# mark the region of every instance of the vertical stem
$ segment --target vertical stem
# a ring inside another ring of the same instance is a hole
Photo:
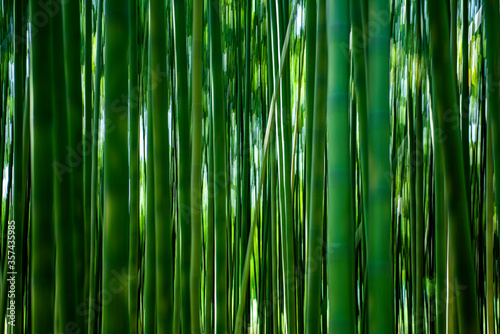
[[[102,46],[101,40],[102,36],[102,22],[103,0],[99,0],[97,8],[96,50],[94,92],[92,144],[92,163],[91,196],[90,231],[90,256],[89,279],[89,304],[88,327],[88,334],[91,334],[95,332],[94,324],[96,315],[94,305],[96,301],[97,278],[97,267],[95,263],[97,258],[96,246],[97,236],[97,229],[98,215],[97,211],[98,189],[98,150],[100,98],[100,93]]]
[[[47,47],[51,40],[51,28],[50,24],[40,27],[37,34],[32,35],[30,46],[30,72],[31,100],[30,106],[31,150],[31,163],[30,170],[32,177],[31,238],[31,285],[32,329],[33,333],[47,333],[54,332],[54,322],[55,262],[54,258],[55,248],[54,229],[52,205],[53,189],[53,169],[46,161],[53,158],[52,136],[53,132],[51,86],[46,82],[52,73],[51,62],[45,62],[50,56],[50,51]],[[43,9],[40,1],[30,0],[30,21],[33,20],[34,15]]]
[[[139,96],[140,92],[138,84],[137,40],[137,5],[136,0],[129,0],[129,18],[130,22],[129,29],[129,92],[128,126],[129,134],[129,157],[130,199],[130,212],[129,231],[130,235],[129,244],[129,284],[128,307],[130,324],[129,329],[131,334],[137,333],[139,329],[138,326],[139,267],[138,269],[139,255],[139,234],[140,212],[140,198],[139,145]]]
[[[228,311],[227,298],[227,249],[226,224],[226,212],[225,208],[226,194],[226,180],[225,119],[224,102],[222,57],[221,54],[222,48],[220,38],[221,31],[220,14],[220,2],[217,0],[210,0],[209,5],[210,45],[210,67],[211,97],[214,143],[214,219],[215,253],[215,279],[216,285],[214,306],[215,304],[215,333],[220,334],[227,332],[227,315]]]
[[[389,148],[390,141],[389,106],[389,69],[390,47],[390,24],[385,24],[376,31],[371,38],[367,59],[368,63],[368,139],[369,178],[368,187],[368,214],[365,228],[367,236],[367,252],[368,306],[368,331],[375,333],[394,333],[393,277],[391,247],[391,187],[386,178],[386,173],[390,173]],[[389,2],[382,0],[369,0],[369,12],[373,15],[389,15]]]
[[[325,126],[326,98],[327,69],[326,44],[327,40],[326,31],[325,0],[319,0],[318,3],[316,56],[316,74],[315,89],[313,133],[310,187],[308,232],[306,258],[306,281],[305,304],[305,333],[318,333],[320,324],[321,288],[323,228],[323,208],[324,164],[325,142],[326,130]]]
[[[128,51],[128,35],[129,21],[128,8],[119,0],[105,0],[105,40],[106,44],[105,61],[105,74],[104,125],[109,126],[114,126],[114,131],[105,131],[103,155],[104,177],[103,249],[102,285],[104,289],[111,289],[119,274],[123,272],[128,273],[128,262],[129,232],[128,228],[123,228],[123,224],[130,221],[129,211],[123,209],[128,207],[129,200],[128,155],[127,106],[117,106],[117,102],[124,96],[128,99],[128,70],[127,57],[123,57]],[[128,280],[124,289],[114,294],[112,300],[108,303],[103,305],[102,326],[102,332],[127,333],[129,330],[128,305]]]
[[[56,289],[55,293],[56,317],[55,325],[56,331],[63,331],[67,324],[76,320],[76,284],[73,239],[74,218],[71,205],[66,202],[71,197],[71,174],[61,174],[55,169],[54,196],[54,219],[56,243]],[[66,149],[70,144],[69,114],[65,94],[57,94],[65,91],[64,51],[63,36],[63,14],[58,14],[51,19],[52,35],[52,62],[53,69],[51,90],[54,133],[53,138],[54,161],[61,164],[66,163]]]
[[[350,101],[349,94],[350,59],[342,51],[341,46],[349,43],[350,22],[349,17],[349,1],[329,0],[327,4],[328,39],[328,73],[327,108],[327,123],[328,129],[327,154],[328,158],[327,171],[328,175],[327,236],[327,246],[326,255],[327,267],[329,328],[344,333],[355,333],[356,328],[355,309],[355,275],[354,258],[355,254],[354,237],[355,231],[354,220],[352,216],[350,143],[349,110]]]
[[[191,332],[190,302],[189,274],[190,268],[191,235],[190,212],[190,161],[191,157],[190,152],[190,112],[188,104],[188,71],[186,51],[186,15],[185,2],[180,0],[172,0],[174,20],[175,67],[176,81],[177,113],[178,129],[177,127],[178,163],[178,199],[179,207],[178,215],[180,226],[180,241],[182,245],[180,249],[181,277],[181,308],[188,311],[181,313],[181,323],[182,331],[187,333]]]
[[[200,318],[200,291],[201,287],[200,283],[201,271],[201,235],[202,199],[201,197],[202,185],[201,177],[202,173],[202,68],[203,46],[202,32],[203,20],[203,4],[202,0],[193,0],[193,17],[192,56],[192,103],[191,107],[192,123],[192,155],[191,178],[191,219],[192,223],[191,234],[191,273],[190,277],[191,303],[191,309],[192,333],[201,333]]]

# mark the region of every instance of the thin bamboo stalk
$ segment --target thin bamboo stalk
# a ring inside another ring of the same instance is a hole
[[[92,160],[91,199],[90,230],[90,256],[89,279],[89,298],[88,321],[88,334],[95,333],[95,319],[96,317],[94,305],[96,301],[97,278],[97,268],[96,263],[97,253],[96,249],[97,233],[98,214],[97,210],[98,200],[98,140],[100,100],[100,90],[102,55],[102,22],[103,0],[99,0],[97,8],[96,53],[94,79],[94,94],[92,142]]]
[[[140,205],[140,182],[139,131],[139,102],[140,94],[138,78],[137,41],[137,4],[136,0],[129,0],[129,18],[130,22],[129,29],[129,81],[128,92],[129,96],[128,117],[129,145],[129,167],[130,189],[130,205],[129,240],[129,274],[128,309],[130,322],[129,329],[131,334],[138,333],[139,329],[138,324],[138,313],[139,305],[138,301],[139,293],[139,243]]]
[[[202,173],[202,68],[203,46],[202,28],[203,24],[203,4],[202,0],[193,0],[193,28],[191,61],[192,65],[192,103],[191,107],[192,123],[192,155],[191,178],[191,220],[192,224],[191,233],[191,270],[190,279],[191,301],[190,305],[191,309],[192,333],[201,333],[200,317],[201,311],[200,305],[201,275],[201,261],[202,203],[201,199],[202,189],[202,183],[201,179]]]
[[[225,143],[226,139],[224,103],[223,78],[222,58],[221,54],[222,48],[220,38],[221,34],[220,11],[220,2],[217,0],[212,0],[208,3],[210,34],[210,65],[211,71],[210,75],[213,134],[214,158],[214,222],[215,256],[215,292],[214,305],[215,312],[214,317],[215,333],[224,333],[228,332],[228,294],[227,277],[228,273],[227,254],[228,243],[227,242],[226,219],[226,166]]]

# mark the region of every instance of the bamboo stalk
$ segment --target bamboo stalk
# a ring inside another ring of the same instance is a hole
[[[55,261],[54,257],[55,245],[53,215],[52,207],[53,203],[53,167],[46,163],[48,157],[53,158],[52,138],[53,128],[51,87],[46,81],[52,71],[51,61],[47,61],[51,55],[47,47],[51,39],[51,24],[39,28],[38,33],[31,36],[30,51],[30,84],[31,88],[30,119],[31,136],[30,141],[31,159],[30,172],[32,176],[31,241],[31,304],[32,322],[31,327],[33,332],[44,333],[54,332],[54,323]],[[42,9],[41,2],[31,0],[29,7],[29,16],[32,21],[33,16]]]
[[[97,300],[96,296],[97,282],[97,268],[96,263],[97,252],[96,248],[98,215],[97,209],[98,201],[98,140],[100,100],[100,90],[102,55],[102,22],[103,0],[99,0],[97,8],[96,50],[94,81],[93,127],[92,136],[92,168],[91,191],[90,237],[90,256],[89,279],[89,295],[88,330],[88,334],[94,333],[95,319],[96,317],[94,304]]]
[[[327,245],[326,256],[329,306],[328,311],[328,328],[344,333],[355,333],[356,328],[355,309],[356,300],[354,259],[355,255],[354,235],[355,231],[354,221],[352,216],[351,185],[351,179],[349,109],[349,84],[350,68],[349,59],[342,51],[340,46],[348,44],[350,27],[349,16],[349,2],[330,0],[327,4],[328,75],[327,104],[327,154],[328,158],[327,171],[328,186],[327,207]]]
[[[201,0],[195,0],[193,3],[193,17],[192,56],[192,103],[191,107],[192,123],[192,144],[191,187],[191,220],[192,224],[191,233],[191,270],[190,279],[191,301],[191,309],[192,333],[201,333],[200,315],[201,311],[200,305],[201,273],[201,258],[202,204],[201,198],[202,190],[202,183],[201,179],[202,173],[202,67],[203,45],[202,31],[203,21],[202,10],[203,12],[203,4]]]
[[[366,246],[367,257],[366,262],[368,293],[368,332],[394,333],[393,276],[391,249],[391,188],[386,179],[386,173],[391,171],[389,157],[390,132],[389,123],[389,80],[390,30],[389,24],[381,26],[371,37],[367,60],[368,106],[368,152],[369,172],[367,188],[368,196],[367,218],[365,228],[367,237]],[[389,2],[382,0],[369,0],[368,9],[371,15],[389,15]]]
[[[129,29],[129,80],[128,93],[129,97],[128,116],[129,146],[129,165],[130,193],[129,252],[129,279],[128,304],[129,319],[130,323],[129,328],[131,334],[138,333],[139,329],[138,325],[139,291],[139,247],[140,201],[140,170],[139,133],[139,108],[140,94],[138,78],[137,39],[137,5],[136,0],[129,0],[129,18],[130,22]]]
[[[127,57],[123,57],[128,51],[128,33],[129,23],[128,6],[123,7],[122,1],[116,0],[106,0],[104,10],[106,14],[104,18],[106,50],[105,55],[105,75],[104,124],[108,126],[113,125],[113,130],[105,131],[104,137],[103,160],[104,171],[103,238],[103,248],[102,285],[104,289],[112,289],[116,284],[116,275],[123,272],[128,273],[129,228],[122,228],[123,224],[130,221],[129,211],[123,209],[128,207],[129,200],[128,159],[127,107],[115,103],[124,96],[128,100],[128,68]],[[121,288],[113,296],[110,302],[102,306],[102,332],[129,333],[128,295],[128,279]]]
[[[179,155],[178,156],[178,204],[179,206],[178,217],[180,225],[180,241],[182,245],[180,249],[181,277],[181,309],[190,310],[190,294],[189,281],[191,240],[190,193],[190,161],[191,157],[190,148],[190,112],[188,104],[188,72],[186,50],[186,37],[185,24],[186,16],[185,1],[173,0],[172,3],[174,23],[175,65],[176,84],[177,110],[177,125],[176,134]],[[191,322],[190,311],[181,312],[181,322],[182,332],[191,333]]]

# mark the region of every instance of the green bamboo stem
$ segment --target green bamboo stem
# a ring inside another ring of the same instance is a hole
[[[84,285],[82,298],[85,302],[85,307],[88,308],[88,302],[90,271],[90,245],[91,205],[93,196],[91,192],[92,178],[92,121],[92,82],[93,78],[92,73],[92,42],[93,38],[92,29],[92,1],[85,0],[85,34],[84,57],[84,76],[85,80],[84,95],[84,114],[83,165],[83,182],[84,234],[83,238],[84,244]],[[87,329],[88,323],[84,321],[83,333],[87,333]]]
[[[71,178],[67,175],[62,176],[56,173],[54,183],[54,217],[56,244],[56,287],[55,296],[56,314],[55,329],[62,332],[68,323],[75,323],[76,317],[76,288],[73,240],[73,217],[71,207],[66,201],[71,195]],[[62,14],[54,16],[51,21],[53,50],[52,55],[53,67],[51,92],[52,96],[54,127],[54,131],[59,136],[53,136],[54,161],[65,162],[66,156],[66,149],[69,144],[69,133],[66,95],[55,93],[65,90],[63,39],[62,31],[63,23]]]
[[[212,109],[210,106],[208,117],[208,137],[207,160],[207,188],[208,196],[207,220],[206,256],[205,285],[205,322],[204,326],[206,334],[211,334],[213,331],[214,307],[213,303],[214,299],[214,195],[214,162],[213,131],[213,126]]]
[[[51,74],[50,52],[47,47],[51,39],[51,24],[39,28],[38,33],[31,37],[30,50],[30,73],[31,99],[30,118],[31,136],[30,140],[31,160],[30,170],[32,177],[31,238],[31,306],[32,321],[31,328],[34,333],[47,333],[54,332],[55,272],[55,243],[52,205],[53,187],[53,169],[46,161],[53,156],[52,139],[53,128],[52,115],[52,103],[51,88],[47,81]],[[36,13],[42,10],[41,2],[30,0],[29,15],[31,21]]]
[[[154,165],[154,188],[155,236],[156,262],[156,321],[158,333],[171,333],[172,329],[173,291],[173,278],[172,273],[173,267],[172,242],[171,198],[169,158],[170,152],[168,122],[167,84],[166,75],[166,39],[165,6],[162,0],[152,0],[149,9],[150,50],[151,100],[151,108],[147,111],[152,113],[152,123],[148,124],[148,128],[153,132],[153,152],[152,161]]]
[[[130,193],[129,252],[129,274],[128,308],[130,325],[129,326],[130,334],[138,333],[139,329],[138,324],[138,311],[139,305],[138,301],[139,291],[139,270],[138,265],[139,259],[139,237],[140,209],[140,191],[139,126],[139,101],[140,93],[138,81],[137,37],[137,5],[136,0],[129,0],[129,18],[130,22],[129,29],[129,83],[128,90],[129,98],[128,119],[129,141],[129,165]]]
[[[327,104],[327,138],[328,172],[327,239],[327,249],[326,253],[328,292],[328,328],[344,333],[355,333],[356,327],[355,306],[356,308],[355,271],[354,263],[355,251],[354,241],[355,227],[352,215],[351,186],[350,138],[349,115],[349,82],[350,70],[349,57],[345,56],[340,46],[348,44],[350,27],[349,16],[349,2],[329,0],[327,4],[328,75]]]
[[[241,176],[237,178],[241,180],[241,217],[240,215],[241,236],[240,249],[241,249],[239,262],[240,266],[243,264],[245,255],[243,250],[246,249],[248,241],[248,232],[250,227],[251,217],[250,168],[250,116],[251,112],[250,108],[251,98],[251,75],[251,59],[252,55],[251,44],[251,25],[252,9],[250,0],[246,0],[244,13],[245,21],[245,44],[244,48],[245,52],[245,71],[243,88],[244,96],[244,108],[242,111],[241,127],[242,131],[241,169],[240,168]],[[250,317],[250,304],[248,301],[245,306],[244,315],[244,330],[249,327]],[[239,294],[238,290],[234,300],[238,300]],[[249,286],[246,293],[250,293]]]
[[[200,315],[201,311],[200,305],[201,273],[201,259],[202,203],[201,199],[202,189],[202,182],[201,178],[202,174],[202,68],[203,46],[202,28],[203,24],[203,4],[201,0],[193,0],[193,17],[192,56],[192,103],[191,107],[192,123],[192,155],[191,178],[191,220],[192,224],[191,233],[191,270],[190,279],[191,301],[191,309],[192,333],[201,333]]]
[[[75,267],[76,301],[77,305],[83,302],[84,275],[85,271],[84,266],[84,211],[83,164],[81,155],[78,152],[78,147],[82,145],[82,120],[83,116],[82,103],[81,71],[80,54],[81,39],[80,34],[80,25],[75,23],[80,23],[79,0],[70,0],[61,2],[62,11],[64,56],[64,69],[65,79],[66,105],[68,116],[69,144],[67,155],[68,157],[76,155],[78,158],[76,166],[69,165],[72,169],[69,175],[71,191],[68,198],[73,222],[72,232],[73,234],[73,252]],[[84,327],[83,318],[79,316],[77,320],[79,326],[83,331]],[[60,161],[72,161],[70,157]]]
[[[361,176],[362,200],[363,217],[367,218],[368,196],[368,138],[367,105],[367,90],[365,48],[366,50],[366,42],[364,38],[364,28],[362,16],[362,0],[351,0],[352,7],[350,12],[352,24],[352,41],[353,39],[352,51],[354,66],[354,73],[355,91],[359,128],[359,140],[360,154]]]
[[[116,285],[117,273],[128,272],[128,262],[129,232],[128,228],[123,228],[123,224],[130,221],[129,211],[124,209],[129,205],[128,155],[127,106],[117,106],[117,102],[124,96],[128,99],[128,66],[127,57],[123,57],[128,51],[128,34],[129,22],[128,7],[123,5],[120,0],[105,0],[105,40],[106,44],[105,63],[105,75],[104,124],[114,126],[113,131],[106,131],[104,135],[103,164],[104,168],[103,241],[103,251],[102,284],[103,288],[110,289]],[[103,306],[102,315],[102,331],[108,333],[129,333],[128,300],[128,281],[126,281],[119,291],[114,294],[112,300]]]
[[[305,264],[306,268],[306,284],[304,309],[305,333],[318,333],[320,328],[321,282],[321,271],[322,255],[318,250],[322,249],[323,235],[323,201],[325,140],[326,135],[325,118],[327,94],[326,86],[327,82],[327,61],[326,52],[327,36],[326,29],[325,0],[318,0],[316,59],[316,72],[313,132],[311,171],[311,183],[309,203],[308,224],[308,232]]]
[[[414,318],[415,326],[415,333],[424,333],[424,315],[425,317],[423,283],[425,258],[424,249],[424,230],[425,224],[424,217],[425,213],[424,192],[424,176],[423,178],[424,158],[423,125],[422,124],[422,88],[421,75],[422,68],[419,63],[415,69],[416,71],[415,117],[416,147],[415,155],[416,180],[415,178],[416,186],[415,190],[416,204],[415,208],[416,210],[416,225],[415,248],[415,264],[416,268],[415,285],[415,310],[416,318]],[[416,39],[416,53],[417,57],[421,57],[420,14],[420,0],[417,0],[415,8],[417,12],[415,33]]]
[[[149,34],[148,47],[148,64],[146,68],[148,68],[148,72],[146,80],[147,84],[147,120],[146,135],[147,139],[146,176],[146,201],[145,234],[145,272],[143,297],[144,309],[144,328],[145,332],[154,332],[156,329],[156,238],[155,195],[154,137],[152,85],[151,48],[152,43],[151,38],[151,34]]]
[[[188,103],[188,72],[186,50],[186,16],[185,1],[173,0],[172,3],[174,23],[175,64],[177,108],[177,129],[176,134],[179,155],[177,160],[178,166],[177,170],[178,176],[178,196],[180,232],[180,241],[182,245],[180,254],[181,272],[181,308],[184,310],[190,310],[190,293],[189,282],[191,239],[190,194],[190,113]],[[181,322],[182,332],[191,333],[191,323],[190,311],[181,312]]]
[[[214,159],[214,226],[215,248],[215,278],[214,319],[215,333],[224,333],[228,332],[228,315],[228,297],[227,299],[228,288],[226,283],[227,279],[227,249],[226,214],[225,204],[226,198],[226,173],[225,136],[226,132],[225,127],[225,123],[223,80],[222,58],[221,54],[222,48],[220,38],[221,34],[220,11],[220,2],[217,0],[212,0],[208,3],[210,34],[210,66],[211,70],[210,77],[213,133]]]
[[[314,114],[315,82],[315,70],[316,48],[316,33],[317,7],[316,0],[308,0],[306,3],[306,68],[305,89],[305,118],[306,120],[305,129],[305,201],[306,221],[308,221],[309,209],[310,185],[312,146]]]
[[[492,126],[491,122],[488,122],[487,135],[487,142],[486,149],[487,147],[486,159],[486,179],[485,183],[486,187],[486,323],[487,333],[494,333],[494,295],[493,287],[494,265],[493,261],[494,257],[493,250],[493,245],[494,231],[493,227],[494,219],[494,208],[493,185],[493,159]]]
[[[96,255],[97,225],[98,220],[97,205],[98,198],[97,194],[98,190],[98,150],[100,98],[100,90],[102,55],[102,22],[103,0],[99,0],[97,8],[96,51],[94,82],[93,128],[92,133],[92,166],[91,189],[91,202],[90,225],[90,255],[89,278],[89,298],[88,321],[88,334],[92,334],[95,330],[94,326],[96,317],[94,304],[96,301],[97,278],[96,280],[97,267],[95,261]]]
[[[457,308],[460,330],[469,333],[475,333],[479,332],[475,278],[470,237],[470,230],[463,164],[462,148],[457,126],[459,122],[456,89],[453,79],[455,78],[454,71],[450,57],[448,37],[449,28],[447,22],[444,2],[440,2],[433,6],[429,7],[429,20],[431,35],[431,53],[432,87],[433,96],[436,100],[433,111],[436,115],[437,121],[433,129],[435,136],[440,130],[447,140],[442,140],[443,161],[445,180],[445,202],[449,217],[450,230],[450,241],[454,259],[461,259],[453,263],[454,269],[455,285],[465,288],[459,293],[453,291],[457,297]]]
[[[468,58],[469,50],[469,36],[468,29],[469,25],[468,14],[468,6],[469,0],[462,0],[462,6],[461,10],[462,14],[462,66],[461,70],[462,84],[461,108],[462,134],[462,140],[464,163],[464,169],[466,189],[467,198],[467,202],[469,206],[469,214],[471,211],[471,201],[470,178],[469,135],[469,62]]]
[[[366,249],[367,255],[366,263],[368,291],[368,331],[375,333],[394,333],[393,272],[391,250],[391,188],[386,179],[386,173],[391,171],[389,157],[390,132],[389,119],[389,68],[390,46],[390,25],[381,25],[371,38],[367,59],[368,93],[368,152],[369,174],[367,187],[368,195],[368,204],[365,229],[367,237]],[[380,16],[389,13],[389,2],[382,0],[369,0],[368,9],[371,14]]]
[[[492,149],[494,181],[495,179],[494,189],[495,195],[500,193],[500,153],[500,118],[498,113],[500,102],[500,94],[498,90],[498,84],[500,81],[500,44],[498,43],[499,35],[499,5],[497,1],[488,0],[484,2],[484,14],[486,45],[486,52],[487,66],[486,70],[487,76],[487,89],[486,93],[488,116],[488,151],[490,140],[493,145]],[[491,244],[488,246],[488,241],[491,243],[492,233],[487,231],[487,284],[487,302],[487,325],[489,334],[493,322],[490,312],[493,295],[489,276],[493,274],[488,269],[488,262],[491,266]],[[500,206],[500,196],[494,195],[498,213]],[[493,223],[488,215],[494,209],[490,208],[487,212],[487,226]],[[492,201],[487,197],[487,205],[492,206],[488,201]],[[487,166],[491,167],[491,162],[487,162]]]

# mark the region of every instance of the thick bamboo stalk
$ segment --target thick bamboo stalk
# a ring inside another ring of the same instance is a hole
[[[74,219],[71,205],[67,204],[67,199],[71,197],[71,175],[62,175],[54,171],[56,179],[54,183],[54,217],[56,244],[56,287],[55,296],[56,314],[55,329],[62,332],[68,323],[74,324],[76,320],[76,283],[73,241]],[[54,132],[58,134],[53,136],[54,161],[59,162],[66,162],[66,149],[70,144],[69,139],[70,135],[68,107],[66,103],[66,95],[57,93],[65,90],[64,49],[62,29],[63,25],[63,14],[53,16],[51,23],[52,31],[52,66],[53,66],[51,91],[53,108]]]
[[[66,160],[71,170],[69,175],[71,191],[68,198],[69,202],[72,218],[73,247],[75,268],[76,300],[77,305],[83,302],[84,276],[85,269],[84,268],[85,260],[84,249],[84,214],[83,163],[81,155],[77,149],[82,146],[82,120],[83,116],[82,103],[80,48],[81,44],[80,29],[79,21],[80,23],[79,0],[69,0],[61,2],[62,12],[62,20],[64,55],[64,64],[66,105],[68,116],[69,145],[66,149],[68,150]],[[84,329],[84,320],[79,316],[77,320],[79,328]],[[71,161],[76,158],[76,165],[72,165]]]
[[[328,133],[327,148],[328,161],[327,166],[328,193],[327,200],[327,245],[326,254],[329,310],[328,311],[328,328],[342,333],[355,333],[356,327],[355,306],[356,308],[355,271],[354,263],[355,251],[354,239],[355,231],[354,220],[352,216],[350,144],[349,108],[350,102],[349,95],[350,59],[343,53],[341,45],[348,45],[350,28],[349,13],[349,2],[345,1],[328,0],[327,5],[328,74],[327,105],[326,117]]]
[[[173,277],[172,273],[173,267],[172,244],[171,198],[170,167],[169,159],[170,153],[167,93],[166,66],[166,39],[165,4],[160,0],[152,0],[149,7],[150,52],[151,97],[152,101],[150,112],[152,112],[152,124],[148,124],[153,132],[153,148],[154,180],[155,242],[156,258],[156,321],[158,333],[172,333],[173,309]]]
[[[106,0],[104,13],[106,51],[105,56],[105,75],[104,124],[108,126],[113,125],[113,130],[105,131],[104,137],[103,160],[104,171],[103,212],[103,253],[102,282],[103,288],[112,289],[116,284],[116,276],[123,272],[128,273],[129,239],[129,228],[123,228],[123,224],[130,221],[129,211],[123,209],[128,207],[129,201],[128,137],[127,106],[122,106],[117,102],[124,96],[128,101],[128,66],[127,59],[124,55],[128,53],[128,33],[129,23],[128,6],[124,6],[121,0]],[[102,331],[108,333],[127,333],[129,329],[128,304],[128,280],[119,283],[121,287],[113,296],[110,302],[103,305],[102,322]]]
[[[389,106],[389,81],[390,25],[386,24],[372,34],[369,46],[367,59],[368,107],[368,157],[369,163],[367,220],[365,228],[367,237],[367,258],[366,263],[368,291],[368,331],[375,333],[394,333],[393,273],[391,250],[392,246],[391,229],[391,188],[386,179],[386,173],[390,173],[389,148],[390,141]],[[389,2],[382,0],[370,0],[368,4],[368,11],[373,15],[381,16],[389,14]]]
[[[31,37],[30,50],[30,82],[31,90],[30,101],[31,155],[31,162],[30,171],[32,178],[31,237],[31,307],[32,321],[31,328],[34,333],[47,333],[54,332],[55,272],[55,245],[53,215],[53,169],[47,162],[47,158],[52,159],[53,155],[52,140],[53,131],[51,85],[47,84],[47,78],[50,78],[51,72],[50,52],[47,47],[51,39],[51,26],[49,24],[39,28],[38,33]],[[34,15],[43,9],[40,1],[30,0],[29,18],[33,20]]]

